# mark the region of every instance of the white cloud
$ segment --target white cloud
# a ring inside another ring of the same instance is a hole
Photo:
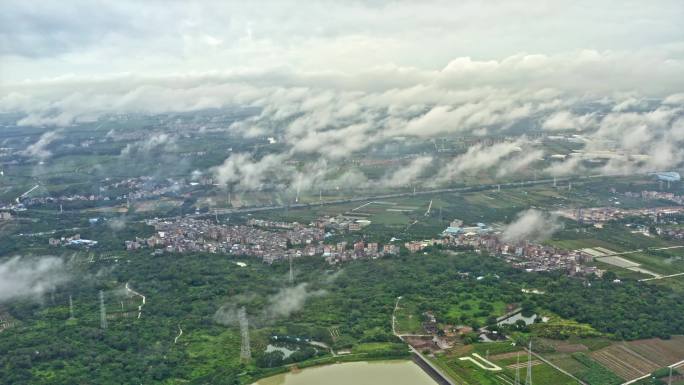
[[[578,115],[566,110],[562,110],[554,113],[544,120],[542,127],[545,130],[550,131],[571,130],[582,131],[595,125],[596,123],[596,119],[595,114]]]
[[[61,284],[67,282],[69,278],[62,260],[55,257],[43,257],[37,258],[21,257],[17,256],[0,263],[0,303],[15,299],[24,298],[29,298],[38,299],[46,292],[52,290]]]
[[[435,184],[445,184],[453,182],[457,177],[467,174],[482,172],[497,166],[505,159],[515,164],[529,164],[532,160],[527,157],[527,154],[522,152],[522,146],[526,145],[522,139],[514,142],[506,142],[498,143],[488,146],[483,144],[479,144],[471,147],[465,153],[454,158],[441,168],[435,179]],[[534,152],[533,158],[538,158],[542,154]],[[499,170],[506,170],[502,168]]]
[[[301,310],[305,305],[307,300],[313,297],[318,297],[326,294],[325,290],[309,290],[309,283],[302,283],[296,286],[284,288],[274,295],[269,297],[268,300],[269,304],[264,311],[267,318],[273,318],[288,317],[292,314]]]
[[[507,242],[518,242],[523,240],[536,241],[542,241],[551,237],[551,235],[557,231],[562,227],[557,217],[534,209],[529,209],[518,214],[517,218],[503,229],[502,239]]]
[[[411,160],[409,164],[396,170],[389,175],[382,179],[379,183],[390,187],[404,187],[416,181],[433,163],[433,156],[421,156]]]
[[[61,137],[60,133],[57,131],[48,131],[41,135],[38,140],[27,147],[22,153],[23,155],[37,158],[42,160],[51,156],[52,154],[47,148],[50,144]]]
[[[239,190],[258,190],[264,188],[267,184],[274,185],[281,181],[284,175],[288,176],[294,173],[294,167],[284,163],[287,158],[285,154],[273,154],[267,155],[258,160],[254,160],[249,154],[241,153],[236,153],[227,158],[222,165],[218,166],[213,170],[217,181],[220,185],[229,185],[234,186]]]

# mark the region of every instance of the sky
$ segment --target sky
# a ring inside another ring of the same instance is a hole
[[[284,68],[307,72],[338,71],[351,74],[376,68],[408,67],[424,70],[442,70],[457,58],[470,58],[474,61],[499,61],[520,54],[578,57],[585,51],[595,51],[602,55],[616,55],[645,60],[654,55],[664,61],[683,59],[684,5],[679,0],[559,1],[524,0],[486,1],[290,1],[114,1],[48,1],[5,0],[0,15],[0,79],[3,84],[62,77],[95,77],[120,73],[148,75]]]
[[[649,155],[648,169],[668,168],[683,161],[684,121],[684,4],[679,0],[602,0],[380,1],[156,1],[4,0],[0,14],[0,112],[19,113],[19,126],[67,127],[112,113],[157,113],[194,111],[233,106],[256,106],[261,114],[226,128],[247,137],[271,135],[277,126],[287,151],[258,161],[237,153],[215,172],[220,181],[242,181],[257,189],[263,179],[296,154],[318,154],[321,166],[396,136],[427,138],[450,134],[483,135],[527,119],[541,119],[542,128],[551,132],[570,129],[587,133],[587,151],[598,151],[605,141],[614,142],[622,153]],[[474,169],[507,161],[500,176],[525,167],[541,154],[528,152],[514,163],[499,154],[515,154],[527,144],[524,139],[498,148],[474,148],[436,178],[451,181],[464,171],[464,160],[480,159]],[[606,117],[590,111],[578,113],[577,106],[587,102],[599,103],[611,112]],[[44,149],[60,132],[43,138],[29,152],[46,156]],[[578,170],[578,161],[548,171],[559,175]],[[411,165],[412,175],[429,166],[431,160],[423,157]],[[628,170],[626,164],[610,164],[606,172]],[[654,99],[658,104],[648,112],[639,109]]]

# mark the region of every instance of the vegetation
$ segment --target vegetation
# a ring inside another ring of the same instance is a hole
[[[583,365],[585,368],[577,374],[579,378],[591,385],[619,385],[624,381],[597,362],[593,360],[584,353],[579,352],[572,354],[572,357]]]
[[[191,381],[198,383],[245,383],[274,372],[264,351],[271,335],[282,334],[304,336],[330,344],[336,349],[353,348],[349,360],[402,357],[407,354],[391,333],[391,316],[397,296],[401,295],[417,306],[417,311],[432,310],[440,321],[449,320],[449,313],[466,295],[472,301],[515,303],[532,300],[534,306],[589,325],[599,331],[623,338],[638,338],[684,332],[681,315],[684,310],[683,300],[670,289],[633,282],[618,284],[601,280],[593,280],[590,286],[578,280],[554,274],[529,274],[511,269],[495,258],[466,253],[408,256],[350,263],[339,269],[332,269],[319,258],[304,258],[296,262],[297,280],[309,294],[304,304],[287,315],[271,316],[268,309],[274,296],[289,286],[284,282],[288,264],[265,265],[248,261],[250,265],[241,269],[231,257],[216,255],[151,256],[142,253],[115,260],[107,259],[71,266],[74,275],[82,278],[57,291],[43,302],[14,302],[5,308],[20,322],[0,335],[0,351],[13,353],[0,356],[0,376],[12,383],[35,383],[46,384],[94,382],[105,384],[125,382],[164,383]],[[240,336],[235,324],[221,318],[219,309],[229,309],[246,305],[251,323],[254,360],[246,364],[239,362]],[[115,311],[123,300],[127,310],[136,308],[137,302],[121,290],[125,282],[148,297],[140,319]],[[105,330],[99,329],[98,290],[106,291],[109,327]],[[325,356],[311,356],[309,351],[301,354],[299,366],[329,361]],[[538,287],[547,294],[528,296],[522,293],[521,287]],[[69,321],[68,295],[73,295],[76,321]],[[574,330],[578,324],[567,322],[562,325]],[[332,327],[340,332],[334,337],[329,333]],[[174,344],[180,326],[184,331]]]

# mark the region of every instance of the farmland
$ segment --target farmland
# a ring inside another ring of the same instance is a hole
[[[594,385],[590,378],[607,378],[608,373],[612,373],[623,381],[633,380],[661,368],[680,361],[684,358],[684,336],[673,336],[670,340],[655,339],[645,339],[625,342],[597,339],[593,340],[581,339],[564,342],[555,342],[545,341],[548,352],[544,353],[544,357],[560,367]],[[600,381],[597,385],[604,385]]]
[[[513,383],[518,370],[523,382],[526,376],[527,354],[522,348],[514,346],[509,342],[501,342],[461,347],[442,353],[435,354],[433,360],[436,364],[454,377],[468,383],[488,385],[507,385]],[[536,384],[575,385],[576,381],[547,364],[533,358],[531,362],[532,368],[532,376]],[[502,371],[490,371],[484,370],[473,363],[462,358],[471,357],[474,352],[494,364],[502,368]]]

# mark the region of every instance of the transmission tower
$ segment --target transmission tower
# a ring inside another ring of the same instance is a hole
[[[240,357],[242,361],[247,361],[251,360],[251,351],[250,342],[248,321],[245,307],[241,307],[238,311],[238,316],[241,335],[242,339]]]
[[[294,283],[294,279],[293,262],[293,258],[291,254],[289,257],[289,281],[290,285],[293,285]]]
[[[532,385],[532,343],[531,341],[529,342],[528,355],[527,374],[526,378],[525,385]]]
[[[73,302],[71,294],[69,297],[70,316],[69,320],[70,319],[71,320],[75,319],[74,315]]]
[[[515,377],[515,381],[514,385],[520,385],[520,354],[518,351],[517,356],[517,360]]]
[[[104,293],[101,289],[99,293],[100,305],[100,316],[101,320],[100,325],[101,323],[101,329],[107,329],[106,310],[104,300]]]

